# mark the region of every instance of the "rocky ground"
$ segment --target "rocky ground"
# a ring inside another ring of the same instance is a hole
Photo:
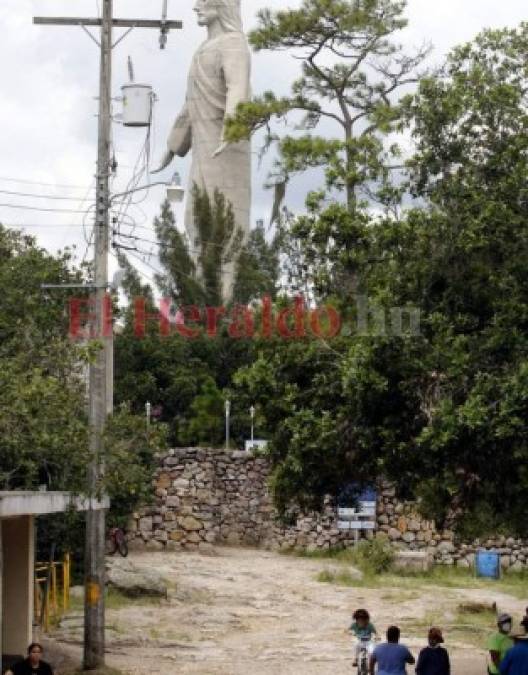
[[[460,603],[497,602],[500,609],[521,616],[527,602],[499,592],[492,594],[486,589],[470,589],[410,586],[389,588],[344,587],[317,581],[317,575],[338,565],[324,560],[293,557],[249,549],[221,548],[207,556],[196,553],[135,553],[130,557],[135,565],[160,572],[168,580],[169,598],[128,600],[110,595],[107,614],[108,664],[132,675],[190,673],[229,675],[255,674],[314,675],[351,673],[351,640],[345,632],[352,610],[360,606],[368,607],[379,630],[383,632],[390,623],[402,626],[403,640],[416,653],[423,644],[427,626],[434,622],[444,626],[454,623]],[[447,643],[453,657],[453,675],[475,675],[486,672],[484,651],[479,646],[482,628],[473,630],[471,625],[466,632],[446,633]],[[79,606],[62,623],[55,633],[53,642],[75,660],[80,654],[82,615]]]

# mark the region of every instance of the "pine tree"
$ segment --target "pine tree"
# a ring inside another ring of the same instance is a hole
[[[274,216],[278,214],[277,203],[284,193],[284,185],[292,175],[316,167],[324,168],[327,190],[336,189],[344,193],[348,210],[351,214],[360,206],[362,198],[376,198],[386,204],[399,195],[390,185],[390,169],[400,152],[396,146],[385,150],[383,137],[396,129],[402,110],[396,97],[398,90],[418,80],[417,70],[428,52],[428,48],[419,49],[415,54],[407,55],[392,38],[408,24],[403,15],[405,2],[393,0],[303,0],[299,8],[274,11],[265,8],[258,13],[258,27],[250,33],[249,40],[255,50],[288,51],[302,63],[302,76],[292,84],[291,95],[279,98],[270,90],[246,104],[242,104],[228,126],[228,139],[235,140],[247,137],[259,128],[268,128],[267,145],[278,142],[279,157],[276,180],[277,189]],[[297,127],[306,131],[305,135],[288,134],[280,137],[271,131],[270,122],[274,119],[288,119],[291,113],[302,113],[305,119]],[[313,132],[324,119],[338,130],[334,137],[319,136]],[[372,190],[372,184],[380,183],[379,190]]]

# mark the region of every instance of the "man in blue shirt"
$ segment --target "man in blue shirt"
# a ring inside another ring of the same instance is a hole
[[[528,675],[528,634],[524,633],[524,634],[514,636],[514,645],[506,654],[500,664],[499,670],[501,675]]]
[[[376,647],[370,659],[370,675],[374,675],[376,665],[378,666],[377,675],[406,675],[406,664],[414,665],[415,659],[407,647],[399,644],[400,630],[397,626],[390,626],[387,631],[387,642]]]

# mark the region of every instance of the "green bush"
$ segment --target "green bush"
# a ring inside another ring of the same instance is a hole
[[[360,541],[350,552],[351,561],[365,574],[372,574],[376,575],[381,574],[390,570],[394,558],[394,554],[388,542],[383,539],[373,539],[369,540]]]

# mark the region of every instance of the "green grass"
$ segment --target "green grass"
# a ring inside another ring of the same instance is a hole
[[[162,599],[157,597],[142,596],[138,597],[130,597],[122,593],[114,588],[110,587],[106,589],[105,600],[105,605],[107,609],[116,610],[134,606],[159,606]],[[84,607],[84,602],[83,598],[75,597],[70,598],[70,608],[68,613],[82,612]]]
[[[317,551],[313,553],[302,553],[301,557],[325,560],[329,560],[343,566],[344,570],[325,570],[318,574],[317,579],[322,582],[354,587],[375,588],[386,588],[416,590],[417,587],[437,586],[442,588],[487,589],[491,592],[502,592],[520,599],[526,597],[528,584],[528,571],[515,573],[505,573],[499,581],[476,578],[472,570],[450,566],[437,565],[429,572],[400,571],[396,572],[389,571],[381,574],[373,574],[363,571],[363,578],[359,579],[346,570],[346,565],[354,565],[354,555],[352,549],[331,549],[324,551]]]
[[[363,581],[352,575],[350,571],[346,569],[336,571],[334,570],[325,569],[318,574],[316,578],[318,582],[336,584],[342,586],[352,586],[350,587],[364,586]]]
[[[106,592],[105,599],[105,605],[107,609],[114,610],[118,610],[135,606],[159,606],[161,602],[161,598],[148,596],[130,597],[122,593],[115,588],[109,587]]]

